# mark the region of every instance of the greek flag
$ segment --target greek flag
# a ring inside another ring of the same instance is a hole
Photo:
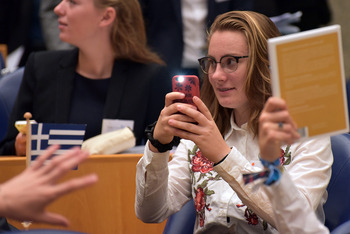
[[[63,154],[73,146],[81,146],[84,138],[86,125],[82,124],[57,124],[41,123],[36,124],[31,124],[31,160],[29,161],[34,161],[37,157],[45,151],[48,146],[57,144],[60,145],[60,149],[55,152],[55,155]]]

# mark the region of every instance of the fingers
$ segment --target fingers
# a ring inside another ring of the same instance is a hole
[[[279,111],[267,112],[266,111],[261,113],[260,120],[262,122],[272,122],[276,124],[276,127],[278,127],[279,123],[282,123],[283,127],[284,125],[288,125],[292,126],[293,129],[297,129],[297,125],[296,124],[290,115],[288,111],[289,110],[277,110]]]
[[[47,173],[47,178],[51,180],[54,182],[59,179],[66,173],[77,166],[80,163],[85,160],[86,160],[89,155],[90,154],[86,151],[81,151],[78,147],[74,147],[66,153],[65,154],[53,157],[50,162],[45,166],[43,170]]]
[[[261,156],[272,160],[279,157],[279,152],[281,145],[285,144],[289,145],[295,143],[293,142],[301,137],[297,131],[297,126],[293,119],[288,111],[287,106],[284,100],[280,98],[272,97],[267,100],[267,101],[260,115],[259,120],[259,143]]]
[[[287,105],[285,101],[281,98],[275,97],[270,97],[267,101],[264,106],[263,111],[272,112],[279,110],[287,110]]]
[[[33,221],[37,222],[50,224],[55,225],[59,225],[67,227],[70,224],[68,219],[65,217],[61,215],[54,213],[44,211],[42,214],[42,215],[37,216]]]
[[[288,111],[286,103],[283,99],[275,97],[270,97],[267,101],[260,116],[259,121],[260,123],[271,122],[276,123],[278,127],[279,122],[280,124],[281,122],[283,126],[287,125],[291,125],[296,132],[297,128],[297,125],[292,118]],[[278,129],[282,130],[282,127]],[[287,130],[289,130],[288,127]]]
[[[210,112],[204,103],[197,97],[193,97],[193,100],[196,105],[197,105],[197,109],[190,105],[180,104],[178,104],[176,105],[176,109],[180,112],[192,118],[197,122],[200,124],[202,124],[199,122],[203,121],[212,120],[212,117]]]
[[[169,121],[169,125],[173,126],[175,130],[175,134],[180,137],[185,139],[196,140],[196,135],[200,135],[203,136],[207,135],[211,135],[213,131],[217,128],[213,120],[210,112],[204,103],[197,97],[193,97],[193,100],[196,105],[198,109],[194,109],[189,106],[190,105],[178,104],[176,107],[178,111],[187,116],[193,119],[197,123],[193,125],[193,121],[183,122],[179,121],[178,119],[172,118]]]
[[[46,160],[58,149],[59,149],[59,145],[53,145],[49,147],[48,147],[43,154],[36,158],[36,159],[32,165],[31,166],[32,169],[35,170],[41,167]]]
[[[174,100],[178,99],[182,99],[186,96],[185,95],[184,93],[176,92],[170,92],[172,93],[168,93],[165,98],[165,106],[167,107],[174,103]]]
[[[16,137],[15,145],[16,155],[21,156],[25,156],[26,152],[26,135],[22,133],[18,133],[18,135]]]
[[[161,112],[154,130],[153,137],[163,144],[170,143],[175,135],[174,132],[175,128],[169,125],[169,120],[173,119],[181,122],[196,123],[196,120],[189,116],[179,113],[177,106],[179,105],[183,105],[189,108],[197,111],[197,107],[193,105],[181,103],[174,103],[175,100],[184,98],[185,94],[178,92],[171,92],[166,95],[166,104]]]
[[[58,155],[52,158],[49,163],[46,164],[44,168],[43,166],[41,169],[41,173],[45,174],[50,173],[52,174],[53,170],[57,170],[57,168],[63,169],[63,166],[68,159],[73,157],[79,153],[79,149],[78,147],[74,147],[62,155]]]
[[[262,134],[261,138],[262,137],[266,137],[267,142],[274,142],[278,141],[282,144],[292,144],[299,136],[297,132],[294,127],[290,124],[288,124],[282,123],[284,124],[268,122],[263,124],[262,125],[260,130]]]
[[[18,133],[16,137],[16,141],[20,144],[25,144],[26,142],[26,135],[22,133]]]
[[[98,180],[98,176],[95,174],[91,174],[89,175],[77,178],[71,179],[55,186],[54,190],[57,196],[58,197],[68,193],[93,184],[97,182]]]
[[[208,120],[212,120],[212,116],[209,110],[202,100],[198,97],[193,97],[193,100],[196,105],[197,105],[198,109]]]
[[[182,113],[193,118],[197,118],[200,116],[204,115],[207,119],[211,120],[212,118],[211,114],[206,106],[199,97],[194,96],[193,99],[193,101],[196,105],[196,107],[192,105],[186,104],[178,104],[176,105],[176,109]],[[201,113],[203,114],[198,114]],[[198,120],[200,119],[195,119]]]

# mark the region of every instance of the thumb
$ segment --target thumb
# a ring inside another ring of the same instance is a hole
[[[69,220],[65,217],[59,214],[50,212],[44,212],[41,216],[37,217],[38,218],[34,221],[38,222],[50,224],[55,225],[59,225],[67,227],[70,224]]]

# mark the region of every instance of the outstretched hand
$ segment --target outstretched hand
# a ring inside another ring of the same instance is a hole
[[[82,151],[78,148],[74,148],[65,154],[53,157],[47,165],[42,164],[60,147],[56,146],[51,146],[40,156],[37,159],[33,164],[20,174],[4,183],[0,187],[0,215],[22,221],[31,221],[59,225],[68,226],[69,222],[68,219],[61,215],[45,211],[46,206],[59,197],[65,194],[92,184],[96,183],[98,179],[95,174],[88,175],[83,177],[71,179],[58,184],[58,180],[64,176],[69,171],[83,161],[88,157],[88,152]]]
[[[263,109],[259,119],[259,140],[260,154],[263,159],[273,162],[280,156],[280,149],[281,145],[286,144],[291,144],[301,137],[297,131],[297,126],[290,115],[288,111],[286,103],[283,99],[275,97],[270,97],[267,101]]]

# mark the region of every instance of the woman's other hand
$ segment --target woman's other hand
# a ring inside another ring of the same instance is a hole
[[[275,97],[270,97],[267,101],[263,109],[259,119],[259,141],[260,153],[262,158],[271,162],[276,160],[280,155],[280,149],[281,145],[286,144],[291,144],[301,137],[297,131],[297,126],[290,115],[288,111],[286,103],[283,99]]]
[[[16,155],[19,156],[25,156],[26,154],[26,134],[24,134],[20,132],[16,137],[15,145]]]

